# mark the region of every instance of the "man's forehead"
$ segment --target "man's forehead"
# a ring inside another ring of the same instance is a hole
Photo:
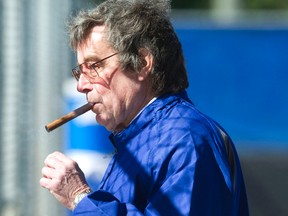
[[[104,25],[100,25],[102,26],[95,26],[91,29],[90,36],[90,37],[94,37],[92,38],[97,39],[102,40],[106,34],[105,35],[105,30],[106,30]]]
[[[109,46],[107,39],[106,40],[105,26],[96,26],[91,29],[89,34],[88,34],[86,39],[78,44],[77,51],[79,51],[85,49],[95,49],[95,48],[99,49],[108,48]],[[101,44],[101,46],[98,45]]]

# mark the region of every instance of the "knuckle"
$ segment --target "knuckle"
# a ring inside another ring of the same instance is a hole
[[[46,174],[46,169],[47,171],[46,167],[43,167],[41,170],[42,175]]]
[[[71,170],[72,169],[74,169],[78,167],[78,163],[77,162],[73,160],[69,160],[67,163],[67,168]]]

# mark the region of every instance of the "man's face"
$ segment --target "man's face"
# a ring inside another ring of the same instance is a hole
[[[77,89],[78,91],[86,94],[87,101],[94,104],[92,111],[96,114],[96,121],[111,131],[120,131],[127,127],[131,121],[140,110],[151,98],[149,88],[144,80],[140,77],[139,73],[126,72],[122,70],[119,61],[119,54],[117,54],[103,61],[99,64],[98,75],[100,75],[91,81],[85,74],[81,74],[78,82]],[[105,30],[104,26],[95,26],[86,41],[78,46],[77,51],[77,55],[78,63],[80,64],[84,62],[93,63],[105,58],[117,52],[108,43],[105,37]],[[84,73],[88,69],[83,69]]]

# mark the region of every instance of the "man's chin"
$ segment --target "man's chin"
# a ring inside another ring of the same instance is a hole
[[[103,118],[104,117],[100,115],[102,114],[96,114],[95,118],[97,123],[102,126],[106,128],[106,130],[111,131],[113,131],[113,128],[109,125],[109,121],[108,120]]]

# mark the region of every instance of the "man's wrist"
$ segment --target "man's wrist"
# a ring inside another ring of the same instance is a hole
[[[89,188],[85,190],[86,191],[81,192],[76,195],[74,200],[73,203],[73,210],[74,210],[81,200],[85,197],[90,193],[93,191]]]

